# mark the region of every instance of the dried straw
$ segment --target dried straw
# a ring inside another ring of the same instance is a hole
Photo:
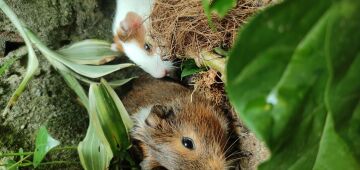
[[[205,14],[200,0],[155,0],[155,5],[152,13],[150,17],[151,28],[150,32],[155,41],[159,43],[164,53],[171,59],[180,58],[194,58],[197,62],[201,57],[201,52],[206,51],[211,51],[217,47],[221,47],[227,49],[231,48],[234,43],[238,31],[240,26],[245,23],[247,18],[263,7],[271,2],[271,0],[238,0],[237,6],[232,10],[222,19],[218,18],[215,14],[212,17],[213,24],[217,31],[213,31],[209,25],[207,18]],[[224,102],[225,97],[223,84],[219,84],[216,71],[210,69],[210,70],[194,76],[194,90],[217,104]]]
[[[150,18],[152,25],[152,30],[150,30],[152,37],[161,44],[162,49],[166,51],[167,54],[173,57],[177,57],[195,54],[198,55],[201,51],[205,50],[209,51],[216,47],[230,48],[235,40],[238,29],[242,24],[246,22],[246,19],[260,8],[268,2],[261,0],[239,0],[237,5],[225,18],[220,19],[214,14],[212,18],[216,31],[212,31],[208,23],[208,21],[201,4],[201,0],[155,0],[155,6]]]

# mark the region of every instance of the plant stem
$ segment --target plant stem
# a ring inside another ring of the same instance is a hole
[[[77,146],[63,146],[65,147],[57,148],[52,149],[54,150],[77,150]]]
[[[21,153],[8,153],[0,154],[0,158],[5,157],[16,156],[27,155],[31,155],[35,153],[33,152],[25,152]],[[50,152],[54,151],[65,150],[77,150],[77,146],[64,146],[66,147],[56,148],[52,149]]]
[[[13,169],[11,168],[17,167],[15,166],[22,163],[20,162],[22,162],[31,156],[33,154],[29,154],[31,155],[28,155],[17,162],[8,168],[9,169]]]
[[[221,78],[224,82],[226,81],[225,72],[226,59],[222,57],[219,55],[215,54],[211,52],[204,51],[200,53],[200,61],[196,61],[201,65],[206,66],[217,71],[221,73]]]
[[[0,154],[0,158],[5,157],[15,156],[30,155],[35,153],[33,152],[24,152],[22,153],[8,153]]]
[[[61,164],[79,164],[79,162],[72,161],[74,162],[66,161],[54,161],[50,162],[46,162],[38,164],[40,165],[46,165]],[[23,163],[25,164],[21,164],[20,167],[24,167],[33,165],[33,163]]]

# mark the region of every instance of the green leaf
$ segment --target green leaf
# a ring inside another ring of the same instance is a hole
[[[122,69],[129,67],[134,66],[134,64],[127,63],[123,64],[111,65],[104,65],[98,66],[82,65],[73,63],[68,61],[64,59],[60,59],[58,60],[67,66],[75,72],[86,77],[93,78],[98,78],[109,74]]]
[[[182,72],[181,73],[181,79],[187,76],[193,75],[202,71],[206,70],[206,68],[201,68],[197,67],[197,66],[194,60],[190,59],[186,59],[188,60],[183,61],[181,65]]]
[[[24,40],[27,47],[28,53],[28,59],[27,68],[26,72],[22,81],[11,97],[7,104],[7,105],[3,112],[4,116],[12,106],[14,104],[25,89],[26,86],[32,77],[33,77],[34,73],[38,67],[39,63],[31,44],[31,43],[25,31],[21,21],[18,19],[16,15],[10,8],[3,0],[0,0],[0,7],[1,9],[14,25]]]
[[[53,138],[48,134],[48,132],[44,126],[41,126],[38,132],[36,137],[34,157],[33,159],[33,163],[35,168],[39,165],[44,158],[47,153],[52,149],[60,144],[60,142]]]
[[[30,30],[26,29],[26,32],[31,40],[42,53],[57,69],[61,69],[65,71],[62,66],[58,64],[54,65],[53,63],[61,63],[61,64],[66,66],[75,72],[83,76],[91,78],[98,78],[119,70],[125,68],[135,65],[129,63],[113,65],[104,65],[98,66],[88,65],[78,64],[71,61],[67,59],[63,56],[51,50],[43,44],[35,34],[30,31]]]
[[[257,136],[265,141],[272,153],[271,159],[261,165],[259,169],[360,169],[360,145],[356,142],[360,140],[360,114],[359,110],[360,92],[360,80],[357,75],[360,71],[360,17],[358,13],[360,6],[360,1],[335,1],[321,0],[316,2],[309,0],[285,1],[262,12],[250,21],[241,31],[227,63],[227,89],[230,100],[239,115],[245,123]],[[311,5],[311,11],[307,10]]]
[[[82,103],[88,111],[89,108],[89,101],[87,96],[83,88],[76,78],[75,78],[71,75],[68,73],[64,71],[59,71],[59,72],[63,77],[67,84],[77,95],[80,99],[81,103]]]
[[[116,88],[121,86],[129,82],[135,78],[137,77],[132,77],[130,78],[119,80],[115,80],[107,83],[113,88]]]
[[[105,139],[100,140],[102,139],[101,138],[96,131],[92,120],[90,120],[90,124],[88,128],[87,133],[83,141],[80,142],[78,147],[78,151],[80,159],[82,166],[85,170],[105,170],[109,168],[110,162],[113,157],[113,154],[110,147],[109,147],[108,143],[103,143],[102,140],[107,140]]]
[[[134,125],[127,112],[117,95],[107,82],[106,83],[103,79],[100,84],[92,84],[89,91],[90,113],[90,118],[94,120],[100,124],[94,123],[95,130],[97,130],[98,134],[104,134],[111,148],[114,155],[122,155],[131,145],[129,133],[129,129]]]
[[[17,162],[11,159],[7,159],[6,161],[5,159],[4,166],[5,164],[5,169],[8,170],[18,170],[19,169],[19,165],[18,167]]]
[[[221,17],[222,18],[226,15],[228,11],[235,7],[237,3],[237,0],[211,0],[213,1],[208,0],[204,0],[204,1],[208,1],[203,4],[207,5],[203,7],[209,9],[210,12],[215,13]]]
[[[75,43],[67,47],[66,47],[59,50],[57,52],[65,58],[75,63],[80,64],[87,64],[100,65],[108,62],[114,59],[119,53],[115,52],[111,50],[111,44],[107,42],[101,40],[89,39],[90,40],[86,40],[79,42]]]
[[[216,29],[212,21],[212,13],[215,13],[222,18],[225,17],[228,11],[236,6],[237,2],[237,0],[202,0],[202,5],[204,9],[204,11],[207,17],[208,22],[213,31],[216,31]]]
[[[222,77],[222,80],[225,81],[225,70],[226,62],[225,58],[222,57],[216,54],[211,52],[204,51],[200,53],[201,59],[200,64],[204,66],[208,67],[221,73]]]
[[[220,47],[216,47],[215,49],[214,47],[214,52],[217,54],[222,55],[220,56],[227,57],[228,55],[228,51],[227,51]]]

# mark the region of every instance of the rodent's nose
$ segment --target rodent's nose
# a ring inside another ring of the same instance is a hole
[[[170,72],[170,71],[165,69],[165,76],[168,76]]]
[[[171,72],[165,69],[164,70],[160,70],[155,74],[151,74],[153,77],[158,78],[162,78],[166,76]]]

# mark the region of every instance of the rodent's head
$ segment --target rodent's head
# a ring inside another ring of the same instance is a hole
[[[144,153],[144,159],[141,165],[143,169],[151,169],[159,166],[168,169],[214,169],[218,170],[227,169],[231,165],[227,160],[229,155],[228,151],[232,144],[229,140],[229,133],[228,122],[224,115],[221,114],[217,111],[209,104],[201,102],[196,102],[184,101],[166,106],[160,105],[156,105],[141,112],[149,112],[147,116],[135,117],[135,127],[132,133],[133,138],[140,141],[142,149]]]
[[[133,12],[128,12],[124,20],[120,22],[118,28],[117,26],[117,31],[114,35],[114,44],[113,49],[116,49],[118,51],[123,52],[136,64],[145,71],[151,75],[156,78],[161,78],[167,75],[171,71],[172,67],[172,63],[169,61],[163,61],[160,49],[156,42],[147,34],[148,29],[144,26],[142,17],[137,14]]]

